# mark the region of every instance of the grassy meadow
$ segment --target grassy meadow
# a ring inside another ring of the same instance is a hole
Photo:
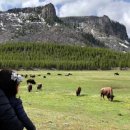
[[[130,128],[130,71],[119,71],[117,72],[121,75],[117,76],[113,74],[118,71],[110,71],[54,71],[40,70],[38,71],[18,71],[18,73],[23,74],[34,74],[37,76],[34,78],[37,83],[43,83],[43,88],[40,92],[36,89],[36,85],[33,85],[33,90],[29,93],[27,90],[27,85],[26,81],[29,77],[22,82],[20,86],[20,90],[18,96],[20,96],[23,101],[24,107],[29,116],[36,126],[37,130],[129,130]],[[105,96],[105,100],[100,98],[100,89],[107,86],[112,86],[115,97],[113,102],[108,101]],[[82,87],[81,96],[77,97],[75,93],[78,86]],[[69,76],[64,76],[69,73],[73,74]],[[49,71],[52,75],[46,75]],[[58,74],[63,74],[60,76],[56,75]],[[39,73],[42,76],[38,76]],[[43,78],[44,75],[47,78]]]

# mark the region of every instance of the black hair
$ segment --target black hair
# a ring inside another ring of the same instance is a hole
[[[0,89],[2,89],[4,93],[5,93],[7,97],[16,96],[17,92],[17,87],[19,84],[16,79],[15,81],[11,79],[11,76],[13,72],[12,70],[4,69],[0,71]]]

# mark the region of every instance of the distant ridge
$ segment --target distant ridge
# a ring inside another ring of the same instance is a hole
[[[0,12],[0,43],[5,43],[10,41],[17,42],[46,42],[62,44],[66,44],[83,46],[102,47],[109,48],[118,51],[122,51],[126,52],[130,50],[130,45],[128,37],[126,30],[126,27],[118,22],[113,21],[109,17],[105,15],[102,17],[93,16],[75,17],[67,17],[61,18],[56,15],[56,13],[54,5],[50,3],[44,6],[35,7],[21,8],[10,9],[10,10],[4,12]]]

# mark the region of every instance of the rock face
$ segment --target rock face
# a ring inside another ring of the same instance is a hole
[[[22,13],[27,14],[31,14],[34,15],[32,14],[39,15],[46,20],[50,21],[55,22],[55,21],[57,18],[55,9],[53,4],[50,3],[50,4],[43,6],[36,7],[32,8],[17,8],[8,10],[7,13],[13,13],[17,14]]]
[[[117,22],[113,21],[108,18],[108,16],[99,17],[95,16],[91,16],[87,17],[87,16],[85,17],[72,17],[60,18],[66,23],[68,23],[72,25],[72,26],[76,26],[76,28],[77,28],[85,33],[87,33],[92,34],[94,38],[100,41],[106,45],[104,46],[106,46],[115,50],[119,50],[121,51],[125,50],[129,50],[129,46],[128,37],[127,35],[125,26]]]
[[[63,44],[70,44],[84,46],[89,45],[87,46],[100,47],[105,47],[120,51],[129,51],[130,49],[130,45],[125,26],[117,22],[113,21],[107,16],[99,17],[95,16],[75,17],[68,17],[60,18],[56,16],[56,14],[55,7],[50,3],[49,5],[32,8],[19,8],[11,9],[5,12],[0,12],[0,43],[4,43],[10,41],[16,42],[18,41],[22,42],[27,41],[32,42],[42,42],[40,41],[47,42]]]
[[[47,5],[42,9],[41,15],[48,23],[53,24],[54,24],[54,22],[58,19],[56,15],[56,12],[54,7],[51,3]]]

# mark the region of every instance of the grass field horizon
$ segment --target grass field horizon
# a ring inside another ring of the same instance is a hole
[[[36,89],[36,85],[33,86],[33,90],[29,93],[27,90],[27,85],[26,81],[29,77],[22,82],[20,86],[20,91],[18,95],[23,101],[24,107],[29,116],[36,126],[37,130],[96,130],[130,130],[130,122],[129,124],[130,118],[130,71],[120,71],[116,70],[106,71],[59,71],[41,70],[38,71],[18,71],[18,73],[23,74],[35,74],[36,76],[35,81],[38,83],[43,83],[43,88],[40,92]],[[100,98],[100,89],[103,87],[112,87],[115,97],[113,102],[108,101],[105,96],[105,100]],[[78,86],[82,87],[81,96],[77,97],[75,93]],[[115,72],[119,72],[119,76],[114,75]],[[69,76],[64,76],[69,73],[73,74]],[[51,75],[47,75],[47,71],[51,73]],[[36,75],[41,74],[41,77]],[[56,74],[63,74],[60,76]],[[47,78],[43,78],[44,75]]]

